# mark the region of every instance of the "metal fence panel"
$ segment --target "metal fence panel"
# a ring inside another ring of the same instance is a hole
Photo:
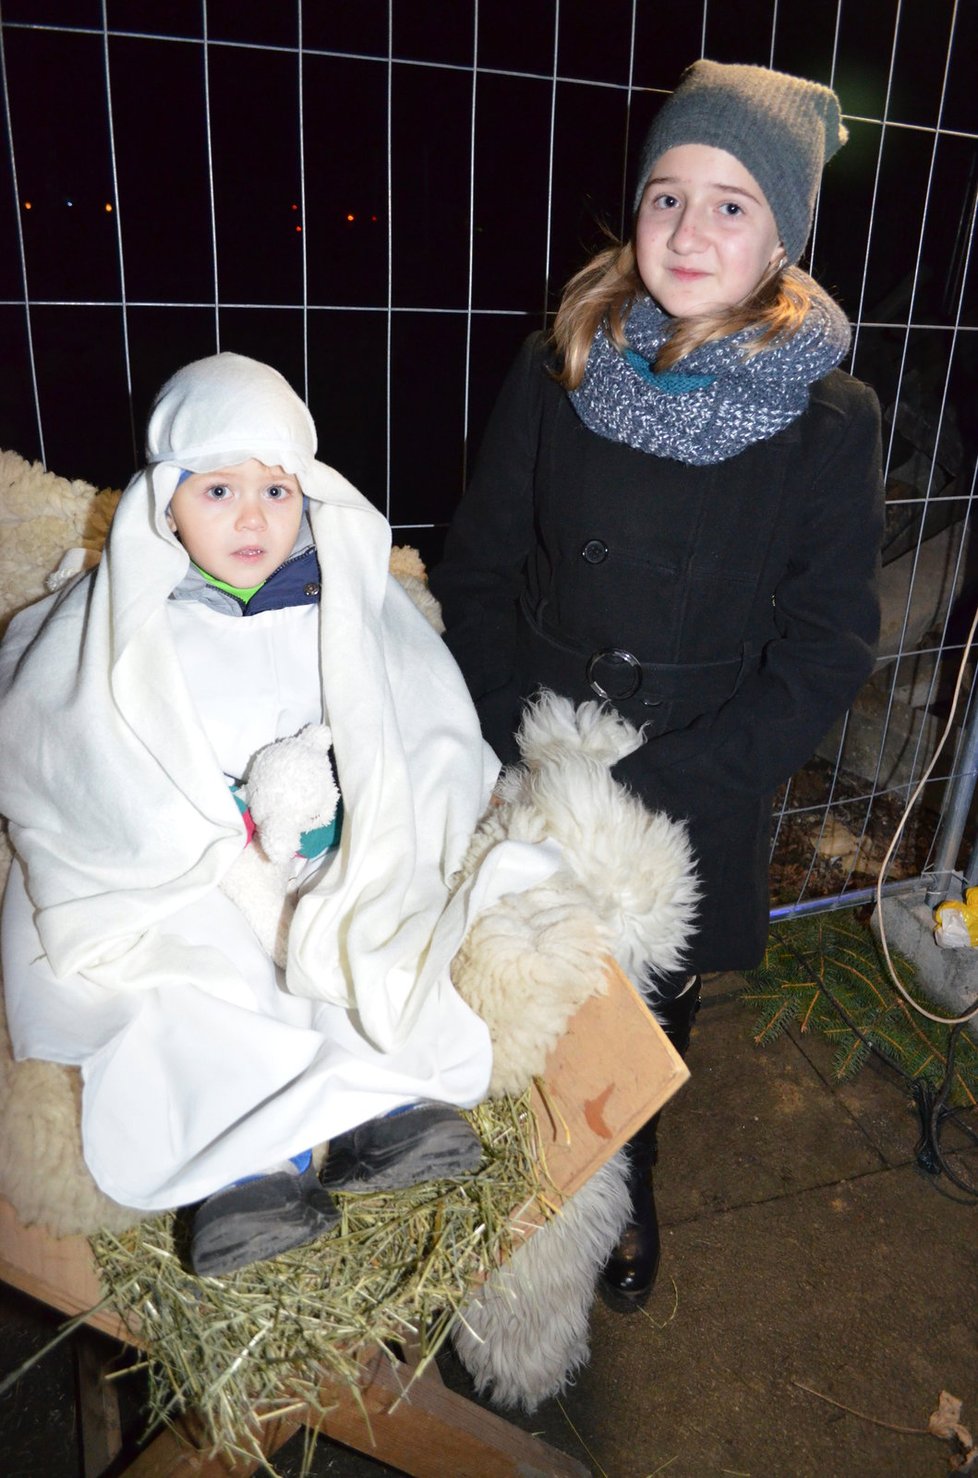
[[[978,448],[974,224],[978,169],[978,7],[958,0],[712,0],[666,9],[647,0],[392,0],[240,6],[218,0],[3,0],[0,22],[5,141],[0,153],[0,445],[101,485],[121,485],[138,460],[140,429],[153,391],[181,362],[226,347],[274,362],[312,405],[324,452],[389,515],[397,536],[435,558],[493,396],[520,340],[552,311],[562,284],[600,238],[602,224],[627,230],[635,158],[647,123],[684,65],[700,55],[764,64],[824,80],[839,91],[851,140],[826,173],[811,250],[811,270],[840,298],[855,324],[851,369],[876,387],[883,405],[888,496],[882,649],[876,673],[848,716],[778,798],[773,827],[772,904],[779,913],[862,896],[943,728],[976,588],[972,519]],[[933,870],[962,866],[972,847],[970,758],[960,755],[963,711],[893,863],[894,887]],[[950,804],[961,824],[948,861],[948,829],[934,842]]]

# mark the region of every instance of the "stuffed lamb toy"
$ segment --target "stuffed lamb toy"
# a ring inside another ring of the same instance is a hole
[[[221,882],[222,890],[247,918],[264,949],[280,967],[285,969],[289,928],[294,911],[299,882],[296,858],[302,833],[327,826],[335,817],[339,796],[330,761],[331,733],[329,726],[309,724],[295,735],[282,738],[258,751],[251,762],[241,800],[247,803],[246,820],[254,828],[249,842]]]

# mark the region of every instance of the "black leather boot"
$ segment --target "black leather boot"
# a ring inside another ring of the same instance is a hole
[[[628,1142],[629,1163],[628,1187],[632,1203],[632,1214],[619,1242],[603,1271],[600,1285],[603,1298],[609,1307],[621,1312],[633,1312],[646,1302],[654,1285],[660,1262],[661,1244],[654,1197],[652,1172],[658,1157],[657,1132],[660,1115],[656,1114]],[[680,1055],[686,1057],[693,1023],[700,1002],[700,983],[698,977],[694,984],[676,1000],[655,1004],[655,1016]]]

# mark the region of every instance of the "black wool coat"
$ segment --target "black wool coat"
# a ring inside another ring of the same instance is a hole
[[[837,370],[812,386],[808,410],[778,434],[715,466],[692,466],[627,447],[589,432],[550,373],[545,341],[535,334],[524,346],[497,400],[471,482],[450,528],[443,561],[432,574],[432,588],[442,604],[448,642],[476,700],[486,737],[504,760],[516,758],[513,736],[524,699],[543,686],[582,702],[605,693],[625,717],[646,729],[647,743],[614,772],[651,806],[689,824],[705,894],[688,955],[689,970],[742,969],[759,962],[767,936],[769,836],[772,792],[806,761],[872,670],[879,625],[877,582],[882,524],[879,411],[873,390]]]

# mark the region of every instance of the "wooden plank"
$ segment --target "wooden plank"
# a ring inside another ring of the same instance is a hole
[[[546,1172],[560,1199],[572,1195],[627,1139],[668,1101],[689,1078],[689,1070],[651,1014],[650,1009],[615,962],[607,962],[608,993],[592,997],[577,1011],[549,1058],[543,1077],[544,1091],[534,1088],[532,1100]],[[533,1201],[517,1211],[515,1219],[538,1225],[546,1213]]]
[[[40,1226],[24,1227],[9,1202],[0,1196],[0,1279],[70,1317],[85,1313],[100,1303],[104,1296],[90,1247],[86,1239],[79,1236],[57,1238]],[[85,1321],[125,1343],[134,1344],[133,1337],[117,1314],[106,1307]]]
[[[360,1405],[344,1387],[325,1385],[319,1393],[324,1405],[332,1396],[337,1403],[321,1424],[325,1435],[401,1469],[412,1478],[444,1478],[448,1474],[477,1474],[481,1478],[573,1478],[588,1478],[589,1468],[503,1418],[448,1390],[431,1370],[411,1384],[411,1369],[378,1352],[371,1364],[368,1381],[361,1394],[369,1420],[368,1432]]]
[[[320,1403],[330,1409],[321,1421],[306,1407],[253,1427],[263,1454],[269,1458],[305,1424],[317,1427],[324,1439],[342,1444],[392,1466],[412,1478],[443,1478],[447,1475],[469,1474],[484,1478],[587,1478],[590,1470],[576,1460],[492,1412],[447,1389],[431,1369],[414,1381],[411,1368],[377,1350],[368,1360],[359,1398],[344,1383],[325,1380],[319,1391]],[[220,1457],[196,1449],[166,1429],[125,1470],[125,1478],[247,1478],[261,1466],[257,1460]]]
[[[579,1463],[444,1387],[436,1366],[412,1382],[413,1368],[377,1352],[370,1360],[360,1401],[343,1383],[324,1382],[319,1399],[332,1408],[321,1427],[323,1435],[395,1465],[414,1478],[442,1478],[445,1473],[478,1473],[481,1478],[515,1478],[519,1475],[552,1475],[556,1478],[580,1478],[588,1472]],[[9,1205],[0,1200],[0,1277],[67,1314],[81,1313],[99,1301],[100,1290],[91,1251],[85,1238],[55,1239],[40,1228],[22,1228]],[[151,1442],[125,1471],[128,1478],[244,1478],[260,1465],[207,1454],[167,1429]],[[304,1419],[316,1424],[308,1410],[260,1424],[262,1450],[269,1456],[298,1430]],[[103,1311],[89,1321],[128,1344],[135,1340],[119,1319]]]
[[[98,1335],[84,1327],[75,1333],[72,1343],[75,1357],[79,1420],[81,1432],[83,1478],[100,1478],[117,1456],[122,1447],[122,1433],[117,1387],[107,1376],[108,1366],[102,1341]]]
[[[265,1465],[257,1459],[252,1461],[236,1460],[224,1455],[200,1452],[188,1435],[187,1441],[174,1430],[164,1429],[119,1473],[118,1478],[246,1478]],[[270,1455],[299,1429],[297,1422],[283,1435],[279,1444],[265,1448],[266,1455]]]

